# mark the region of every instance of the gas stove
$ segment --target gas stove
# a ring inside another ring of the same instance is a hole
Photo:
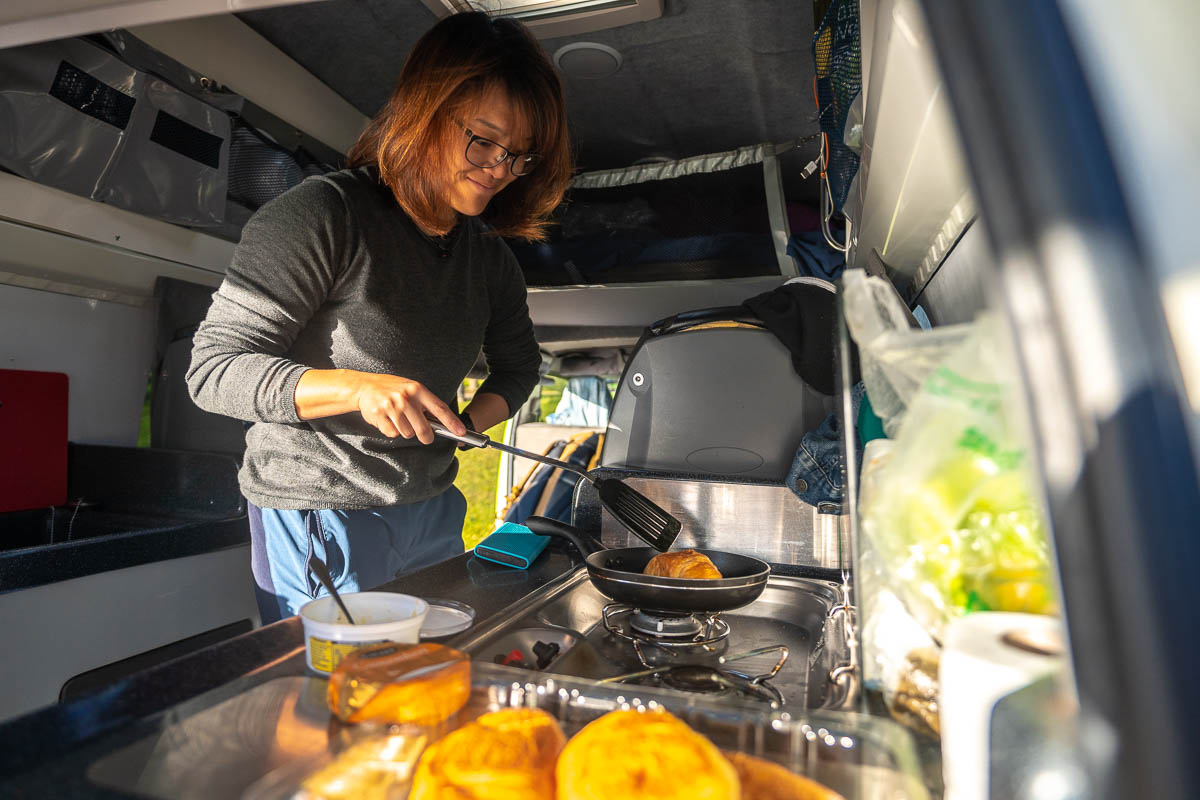
[[[460,645],[477,661],[499,664],[514,669],[581,678],[604,684],[654,686],[677,692],[704,694],[723,702],[780,708],[831,708],[846,705],[853,690],[839,675],[846,674],[851,658],[840,585],[817,579],[772,575],[760,598],[742,608],[718,614],[685,614],[633,608],[613,603],[594,588],[582,567],[539,590],[480,628]]]

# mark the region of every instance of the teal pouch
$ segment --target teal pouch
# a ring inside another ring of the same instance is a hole
[[[527,527],[513,523],[505,523],[474,547],[473,552],[477,557],[503,565],[520,569],[527,569],[546,547],[551,537],[535,534]]]

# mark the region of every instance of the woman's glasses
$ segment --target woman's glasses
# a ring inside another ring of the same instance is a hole
[[[510,170],[514,176],[523,176],[529,174],[542,160],[542,156],[535,153],[514,153],[497,143],[479,135],[457,122],[468,138],[465,154],[468,161],[474,166],[487,169],[511,159]]]

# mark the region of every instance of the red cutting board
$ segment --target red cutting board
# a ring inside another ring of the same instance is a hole
[[[68,376],[62,373],[0,369],[0,512],[30,509],[66,504],[67,495]]]

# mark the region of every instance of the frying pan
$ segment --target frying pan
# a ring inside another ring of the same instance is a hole
[[[571,542],[584,554],[587,571],[595,588],[610,599],[643,610],[680,613],[717,612],[735,609],[753,602],[765,589],[770,572],[768,563],[748,556],[705,549],[697,550],[710,558],[724,577],[720,579],[689,579],[642,575],[648,561],[660,552],[652,548],[629,548],[607,549],[584,531],[556,520],[532,515],[523,523],[535,533],[565,539]]]

